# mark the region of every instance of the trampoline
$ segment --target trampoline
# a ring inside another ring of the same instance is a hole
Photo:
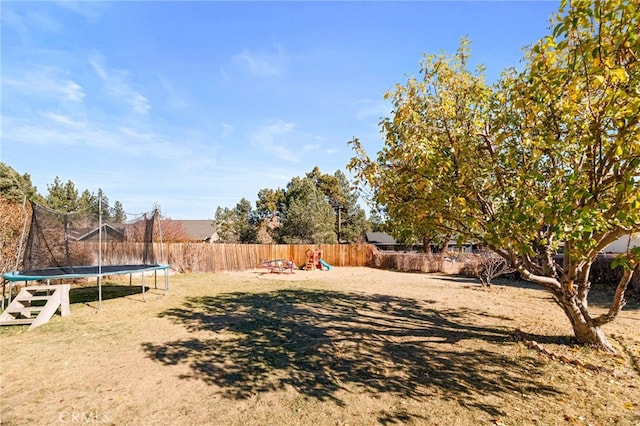
[[[34,281],[45,282],[49,285],[56,281],[90,278],[96,278],[98,290],[98,300],[101,307],[102,300],[102,277],[128,274],[131,286],[133,274],[139,274],[142,278],[142,296],[145,300],[145,275],[153,274],[155,288],[157,288],[157,271],[164,271],[164,294],[169,292],[169,265],[157,262],[154,251],[154,235],[158,235],[162,249],[162,234],[158,218],[159,212],[156,207],[151,214],[145,213],[140,217],[129,223],[123,223],[121,229],[102,223],[102,205],[99,197],[97,208],[82,212],[67,213],[55,211],[31,201],[31,223],[22,261],[22,269],[2,274],[3,282],[2,308],[4,309],[6,287],[9,282],[9,303],[11,303],[13,285],[24,282],[25,287]],[[136,248],[134,253],[113,258],[106,262],[103,261],[103,248],[110,237],[112,243],[132,243]],[[25,208],[25,225],[21,242],[24,237],[28,215]],[[17,267],[20,253],[19,249],[16,263]],[[97,242],[97,253],[93,250]],[[123,264],[116,264],[123,260]]]
[[[55,279],[71,279],[114,275],[140,273],[162,270],[167,271],[170,265],[148,264],[150,265],[117,265],[95,266],[54,267],[21,271],[16,271],[3,274],[3,278],[9,281],[22,281],[26,282],[31,281],[39,281]]]
[[[52,280],[60,280],[90,278],[97,278],[99,288],[101,285],[101,279],[106,276],[129,274],[131,284],[133,274],[141,274],[142,282],[142,294],[144,300],[145,290],[144,276],[152,271],[154,275],[154,284],[157,289],[157,271],[164,271],[164,287],[165,295],[169,290],[169,280],[168,276],[169,265],[165,264],[137,264],[135,265],[111,265],[60,267],[53,267],[9,272],[2,275],[3,279],[6,280],[3,284],[3,295],[5,291],[6,282],[9,282],[9,304],[11,301],[12,287],[15,282],[24,282],[26,286],[29,281],[46,281],[49,286]],[[101,289],[99,289],[99,300],[102,300],[101,293]]]

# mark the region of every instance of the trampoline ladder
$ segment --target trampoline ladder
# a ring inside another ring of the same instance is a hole
[[[48,322],[60,307],[61,316],[70,314],[69,303],[69,296],[70,284],[62,284],[64,285],[42,286],[36,286],[24,287],[0,316],[0,325],[30,325],[29,330],[35,328]],[[32,304],[32,302],[46,302],[43,304]]]

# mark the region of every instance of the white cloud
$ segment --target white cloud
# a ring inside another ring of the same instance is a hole
[[[65,115],[54,113],[49,112],[44,114],[45,117],[53,121],[69,127],[80,128],[86,128],[87,124],[86,122],[77,121],[70,117]]]
[[[151,107],[149,103],[148,99],[141,94],[137,92],[131,92],[128,102],[133,109],[135,111],[141,114],[146,114]]]
[[[9,144],[32,145],[47,145],[64,147],[75,146],[80,147],[84,146],[97,148],[104,152],[105,157],[112,154],[139,157],[146,157],[150,159],[169,159],[178,161],[189,157],[192,152],[180,143],[180,137],[168,137],[164,135],[151,133],[116,123],[107,123],[96,121],[81,121],[70,116],[56,113],[46,112],[37,117],[17,119],[9,116],[2,116],[3,128],[3,137]]]
[[[63,87],[63,92],[69,100],[77,102],[81,102],[85,95],[80,85],[71,80],[65,80]]]
[[[149,133],[140,131],[129,127],[120,127],[120,129],[119,129],[122,134],[126,136],[130,136],[137,139],[144,140],[151,140],[153,136]]]
[[[184,109],[188,107],[188,103],[185,99],[167,78],[162,75],[158,75],[158,79],[160,83],[166,94],[166,105],[173,109]]]
[[[291,151],[283,142],[291,137],[295,129],[296,125],[293,123],[278,121],[267,125],[257,130],[254,134],[252,140],[256,144],[268,152],[274,155],[278,158],[288,161],[295,162],[299,160],[297,153]]]
[[[122,102],[128,105],[134,111],[140,114],[145,114],[151,109],[151,105],[146,97],[131,87],[129,81],[130,77],[128,71],[114,69],[110,70],[105,68],[100,57],[94,57],[89,61],[95,73],[104,81],[104,89],[108,96],[117,102]]]
[[[68,116],[52,113],[43,113],[40,119],[28,119],[16,120],[10,117],[3,116],[3,138],[14,143],[25,144],[50,145],[63,147],[68,146],[94,146],[103,149],[119,149],[123,145],[115,133],[107,130],[94,123],[81,123]]]
[[[103,67],[96,59],[93,59],[89,62],[96,73],[102,80],[107,81],[108,77],[106,72]]]
[[[2,12],[2,23],[3,31],[6,35],[7,30],[11,29],[20,35],[21,39],[26,39],[28,32],[28,27],[25,21],[24,17],[4,5]]]
[[[52,67],[41,67],[25,73],[21,78],[13,78],[9,77],[3,80],[4,84],[21,89],[21,93],[39,97],[53,97],[60,101],[77,103],[82,102],[85,96],[86,96],[82,86],[73,80],[63,77],[61,71]]]
[[[22,15],[4,4],[2,12],[2,18],[3,32],[8,29],[14,30],[20,37],[21,41],[25,42],[31,38],[31,31],[38,31],[59,32],[63,27],[58,21],[54,19],[42,8],[30,8]]]
[[[62,25],[43,10],[38,10],[32,9],[27,12],[27,19],[31,26],[35,27],[40,30],[43,30],[53,32],[57,32],[62,29]]]
[[[235,128],[233,125],[226,123],[221,123],[220,126],[222,129],[220,136],[224,138],[234,132]]]
[[[251,141],[254,145],[260,146],[263,150],[279,159],[291,162],[298,162],[306,154],[320,148],[319,142],[322,138],[297,130],[297,124],[280,120],[275,120],[258,129],[252,136]]]
[[[238,68],[243,72],[248,75],[256,77],[278,77],[283,74],[286,63],[286,59],[283,50],[280,46],[276,46],[276,53],[260,52],[252,52],[245,48],[239,53],[233,56],[231,60],[232,65]]]
[[[103,9],[109,5],[105,2],[95,1],[72,1],[66,0],[62,1],[56,2],[57,6],[71,11],[81,16],[89,22],[95,22],[101,17]]]
[[[262,127],[255,135],[255,140],[258,142],[262,142],[270,145],[273,144],[273,139],[276,137],[280,137],[284,135],[291,134],[295,130],[297,126],[295,123],[282,121],[280,120],[276,120]]]

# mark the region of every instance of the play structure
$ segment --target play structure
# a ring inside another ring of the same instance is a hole
[[[306,251],[307,259],[305,264],[304,269],[309,271],[318,270],[331,270],[332,266],[325,262],[322,258],[322,250],[312,250],[310,249]]]
[[[165,275],[164,291],[166,295],[169,289],[168,270],[170,265],[157,263],[153,247],[154,223],[158,226],[157,232],[162,246],[160,223],[157,219],[158,210],[145,214],[133,221],[122,225],[119,229],[102,224],[102,207],[99,200],[99,208],[90,211],[67,213],[57,212],[32,202],[31,224],[22,260],[22,269],[3,274],[2,305],[3,310],[7,299],[9,304],[0,317],[0,325],[30,324],[30,329],[46,323],[60,307],[61,316],[69,314],[69,284],[63,284],[63,280],[73,280],[83,278],[96,278],[99,306],[102,306],[102,278],[111,275],[129,274],[130,278],[134,274],[142,274],[142,296],[144,301],[145,293],[144,275],[152,272],[157,285],[157,271],[163,271]],[[131,241],[140,243],[139,264],[103,264],[102,247],[107,238],[115,238],[117,242]],[[14,286],[24,282],[24,286],[14,298]],[[92,252],[94,246],[97,241],[98,253]],[[23,246],[24,232],[19,246]],[[8,299],[5,294],[8,282]],[[44,283],[41,285],[32,285],[36,282]]]
[[[272,260],[261,260],[259,267],[261,268],[268,269],[270,273],[289,273],[293,274],[294,272],[293,270],[296,266],[294,262],[283,259],[274,259]]]

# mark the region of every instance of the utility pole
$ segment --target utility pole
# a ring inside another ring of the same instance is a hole
[[[340,243],[341,239],[341,213],[342,207],[338,207],[337,224],[337,229],[338,243]]]

